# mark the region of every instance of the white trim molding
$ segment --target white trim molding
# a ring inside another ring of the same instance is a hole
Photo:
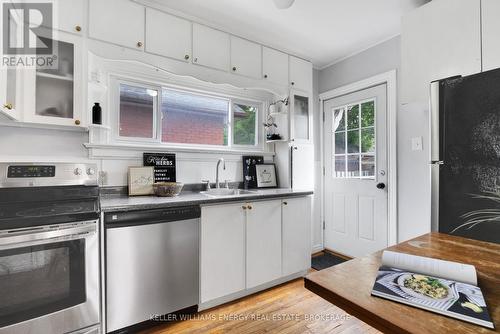
[[[398,240],[397,235],[398,231],[397,216],[397,77],[396,70],[392,70],[360,81],[343,86],[320,94],[320,111],[322,116],[324,111],[324,102],[331,99],[376,86],[382,84],[386,84],[387,88],[387,134],[388,158],[388,247],[396,244]],[[325,177],[321,172],[321,209],[322,221],[324,218],[324,195],[325,189],[324,185]],[[323,144],[324,125],[320,125],[321,148],[321,163],[324,169],[324,142]],[[323,232],[323,244],[324,242],[324,230]]]

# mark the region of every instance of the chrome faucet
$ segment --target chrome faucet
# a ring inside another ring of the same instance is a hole
[[[226,168],[225,164],[225,160],[222,158],[220,158],[217,163],[216,170],[216,187],[217,189],[220,188],[219,179],[219,168],[221,161],[223,164],[223,170],[227,169]]]

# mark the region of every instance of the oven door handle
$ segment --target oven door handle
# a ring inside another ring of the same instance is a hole
[[[19,231],[15,231],[2,235],[0,233],[0,249],[6,249],[43,244],[65,240],[72,240],[86,238],[96,233],[97,229],[96,221],[89,222],[74,224],[69,224],[69,226],[52,227],[42,231],[31,229]]]

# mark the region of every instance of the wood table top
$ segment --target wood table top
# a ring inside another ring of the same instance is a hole
[[[386,333],[489,333],[500,332],[500,245],[433,232],[388,248],[388,250],[475,265],[478,276],[478,284],[484,295],[490,315],[496,328],[493,330],[459,320],[370,295],[381,263],[381,251],[368,256],[354,259],[327,269],[312,273],[305,277],[305,287],[327,300],[370,325]]]

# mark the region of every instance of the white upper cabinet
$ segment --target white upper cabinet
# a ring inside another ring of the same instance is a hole
[[[247,204],[248,209],[246,209],[247,216],[246,233],[247,238],[246,245],[246,287],[249,289],[271,281],[281,277],[281,260],[282,256],[281,249],[281,200],[271,200],[251,203]]]
[[[312,79],[313,71],[312,64],[309,62],[299,58],[293,56],[289,56],[289,66],[290,78],[289,76],[291,86],[297,89],[303,90],[308,92],[312,90]]]
[[[89,37],[131,48],[143,50],[144,46],[145,9],[145,7],[131,1],[119,0],[89,0]]]
[[[235,36],[230,36],[231,44],[231,71],[236,74],[242,75],[255,78],[261,78],[262,66],[262,49],[261,45],[249,41]]]
[[[184,61],[189,61],[191,57],[192,35],[191,22],[157,10],[146,8],[146,52],[168,57]]]
[[[17,87],[22,89],[16,95],[22,97],[17,103],[18,111],[22,112],[22,121],[33,123],[81,127],[86,126],[86,115],[84,115],[83,78],[82,50],[81,37],[59,31],[58,40],[52,41],[57,47],[59,60],[56,69],[26,69],[15,79],[23,84]]]
[[[500,22],[499,18],[500,8],[500,0],[482,0],[482,45],[483,67],[483,71],[500,68],[500,43],[499,39],[500,33]]]
[[[197,24],[193,24],[193,63],[204,66],[225,71],[228,71],[230,66],[230,37],[227,33]]]
[[[402,54],[401,103],[429,103],[429,86],[432,81],[456,75],[466,75],[481,72],[481,43],[480,0],[441,0],[430,2],[406,15],[402,22]]]
[[[286,86],[289,83],[288,78],[288,55],[284,53],[267,47],[263,47],[263,68],[262,77],[266,80],[270,82]]]
[[[87,30],[84,14],[86,11],[86,0],[54,0],[53,4],[56,17],[54,28],[64,31],[80,34]]]
[[[302,197],[300,198],[290,198],[282,200],[282,204],[283,244],[283,277],[294,273],[309,269],[311,264],[311,240],[310,236],[311,226],[311,197]]]

